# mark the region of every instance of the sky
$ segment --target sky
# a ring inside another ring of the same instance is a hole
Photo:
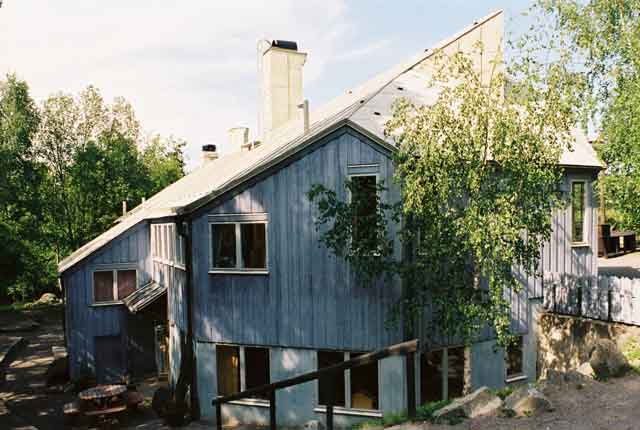
[[[374,75],[402,62],[495,10],[504,9],[506,31],[517,31],[519,16],[530,4],[524,0],[394,0],[237,0],[233,1],[205,0],[174,1],[164,0],[0,0],[0,77],[12,72],[29,84],[32,96],[39,102],[57,92],[76,94],[90,84],[98,87],[107,102],[120,95],[132,104],[145,132],[186,139],[188,167],[192,168],[201,161],[200,146],[215,143],[221,153],[232,151],[227,136],[227,129],[238,126],[250,127],[250,138],[256,137],[259,97],[256,48],[259,39],[281,39],[298,41],[299,50],[309,53],[304,69],[304,92],[312,110]]]

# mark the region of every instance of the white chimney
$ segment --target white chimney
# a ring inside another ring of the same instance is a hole
[[[262,54],[261,65],[262,80],[261,84],[262,92],[262,103],[261,134],[264,141],[272,131],[291,119],[299,118],[300,114],[298,106],[303,103],[303,68],[308,54],[297,51],[297,43],[288,41],[274,40],[269,48]]]
[[[248,137],[249,129],[246,127],[235,127],[228,130],[229,140],[233,151],[234,150],[239,149],[245,151],[251,149],[251,146],[248,141]]]
[[[209,144],[209,145],[202,145],[203,162],[206,162],[216,160],[218,157],[216,145]]]

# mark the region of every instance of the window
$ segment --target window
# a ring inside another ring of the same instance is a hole
[[[226,396],[240,392],[240,358],[239,347],[234,346],[216,345],[216,352],[217,375],[218,389],[218,396]]]
[[[524,337],[520,336],[512,343],[506,348],[506,375],[508,379],[520,376],[523,374],[523,338]]]
[[[369,227],[375,220],[378,200],[377,195],[377,175],[358,175],[350,177],[351,182],[350,197],[351,201],[355,206],[355,212],[353,222],[353,238],[355,242],[361,241],[367,237],[367,232]]]
[[[265,348],[222,345],[216,345],[216,359],[218,387],[218,395],[223,396],[229,395],[270,383],[270,369],[269,350]],[[268,393],[258,397],[267,399]]]
[[[233,270],[267,270],[267,222],[224,222],[224,223],[210,223],[211,245],[211,269]]]
[[[465,388],[465,376],[466,352],[464,347],[453,347],[443,349],[430,351],[422,354],[420,361],[420,382],[421,404],[460,397],[464,394]]]
[[[378,368],[377,361],[369,364],[350,369],[351,379],[351,407],[359,409],[378,409]],[[350,358],[354,358],[363,354],[352,354]]]
[[[165,224],[151,224],[151,246],[153,253],[154,260],[169,264],[175,264],[184,267],[185,263],[185,244],[184,239],[179,233],[175,223],[169,223]]]
[[[572,182],[571,189],[571,202],[572,224],[572,242],[576,243],[580,243],[584,242],[585,199],[585,182],[581,181],[579,182]]]
[[[318,383],[319,395],[319,404],[324,405],[328,404],[329,395],[333,397],[333,406],[346,406],[345,399],[345,375],[344,371],[336,375],[334,381],[330,381],[325,378],[321,378]],[[326,351],[318,351],[317,355],[318,363],[318,369],[332,366],[344,361],[344,352]]]
[[[270,371],[269,350],[265,348],[246,347],[244,355],[245,361],[244,365],[245,371],[245,376],[246,380],[244,389],[248,389],[257,387],[271,383],[270,382]],[[268,399],[268,393],[264,393],[256,397]]]
[[[93,272],[93,292],[94,303],[105,303],[121,301],[135,291],[137,287],[137,271],[134,269],[100,269]]]

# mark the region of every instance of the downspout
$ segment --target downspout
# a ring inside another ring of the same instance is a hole
[[[193,335],[193,321],[194,317],[193,310],[193,260],[192,256],[193,234],[192,219],[180,219],[185,235],[185,253],[186,283],[185,287],[187,298],[187,339],[189,354],[188,360],[190,360],[190,379],[191,383],[190,396],[191,409],[192,419],[197,420],[200,418],[200,410],[197,393],[197,372],[194,336]]]

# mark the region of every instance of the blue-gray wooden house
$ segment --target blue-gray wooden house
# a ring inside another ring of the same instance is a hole
[[[212,146],[205,147],[205,161],[196,170],[131,211],[114,226],[61,262],[59,269],[65,291],[68,350],[73,377],[92,371],[102,379],[138,370],[145,363],[153,363],[154,325],[164,317],[169,337],[169,380],[174,385],[181,369],[183,343],[192,348],[195,366],[193,385],[202,418],[216,419],[210,401],[218,396],[309,371],[404,340],[402,330],[385,327],[386,313],[400,292],[394,284],[359,288],[345,262],[320,245],[314,223],[315,212],[306,195],[313,184],[323,184],[345,198],[344,182],[349,177],[392,183],[394,142],[383,134],[393,101],[404,96],[426,104],[436,96],[426,86],[435,49],[470,51],[479,40],[484,43],[485,55],[477,59],[488,71],[492,55],[501,49],[503,15],[499,11],[480,20],[449,39],[336,98],[326,106],[309,112],[302,93],[302,72],[306,57],[292,42],[266,43],[260,57],[263,92],[260,141],[249,141],[247,128],[229,130],[234,151],[219,157]],[[498,388],[517,381],[536,378],[535,314],[542,299],[542,281],[523,277],[524,291],[513,296],[514,324],[522,338],[509,352],[497,347],[491,338],[481,338],[469,347],[452,344],[422,354],[416,362],[416,396],[419,403],[454,396],[483,385]],[[567,199],[573,202],[554,214],[554,234],[543,250],[541,271],[584,277],[596,276],[596,201],[591,184],[601,166],[586,139],[577,139],[572,150],[562,155]],[[396,357],[346,372],[336,388],[336,425],[346,425],[406,408],[404,358]],[[317,382],[278,392],[278,422],[289,427],[324,417],[323,395]],[[250,399],[223,406],[225,422],[268,423],[268,400]],[[392,188],[380,197],[391,202],[399,193]],[[151,317],[144,316],[155,306]]]

